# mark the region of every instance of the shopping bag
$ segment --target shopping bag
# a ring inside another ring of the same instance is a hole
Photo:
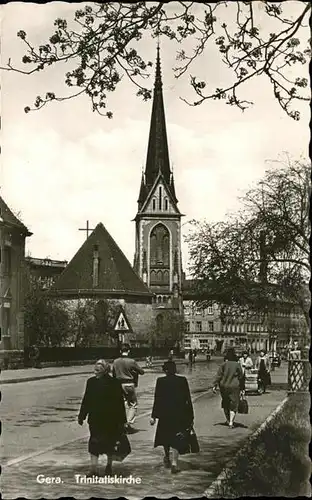
[[[266,386],[270,386],[272,385],[271,376],[270,372],[267,372],[266,375]]]
[[[172,445],[172,447],[176,449],[180,455],[186,454],[190,453],[190,445],[189,434],[188,430],[183,430],[185,431],[178,432],[175,436],[174,441]]]
[[[118,461],[120,462],[124,460],[131,452],[131,448],[130,443],[126,434],[122,434],[115,444],[112,457],[114,461]]]
[[[248,414],[248,403],[246,399],[245,398],[241,398],[239,401],[238,409],[238,413],[243,414]]]
[[[196,434],[193,428],[190,431],[189,437],[190,449],[190,453],[199,453],[200,450]]]

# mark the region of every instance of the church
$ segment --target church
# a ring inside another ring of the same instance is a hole
[[[228,346],[248,346],[253,350],[266,349],[275,349],[278,345],[261,319],[244,317],[221,319],[220,308],[212,299],[211,305],[204,310],[194,304],[198,297],[195,280],[186,279],[182,267],[181,242],[181,219],[183,215],[180,211],[169,156],[159,47],[157,47],[156,67],[152,108],[145,169],[138,187],[137,212],[134,216],[135,232],[135,253],[133,267],[101,221],[99,222],[69,263],[44,259],[25,258],[25,238],[32,234],[13,214],[0,197],[0,232],[1,309],[0,322],[2,337],[0,349],[3,353],[14,349],[21,353],[24,345],[28,346],[28,339],[24,337],[23,322],[24,272],[26,267],[31,276],[39,277],[49,295],[65,301],[73,309],[78,302],[92,300],[98,304],[109,303],[116,312],[113,322],[116,335],[110,337],[104,329],[93,345],[111,346],[119,342],[128,342],[134,347],[154,347],[184,349],[204,349],[208,347],[222,351]],[[286,334],[283,344],[288,341]]]
[[[183,314],[182,285],[183,279],[181,249],[181,213],[178,207],[173,175],[170,166],[163,96],[159,47],[157,47],[156,71],[146,164],[138,194],[138,210],[134,218],[135,228],[135,252],[133,268],[102,223],[99,223],[50,289],[50,295],[70,301],[92,298],[98,300],[104,299],[120,304],[127,318],[129,325],[122,338],[134,346],[152,345],[157,346],[180,347],[183,333]]]

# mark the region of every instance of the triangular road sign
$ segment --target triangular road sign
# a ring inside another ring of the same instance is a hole
[[[132,332],[132,328],[128,319],[122,307],[120,307],[119,312],[118,312],[114,326],[114,331],[117,332]]]

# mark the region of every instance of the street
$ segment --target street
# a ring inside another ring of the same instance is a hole
[[[238,415],[234,432],[223,426],[223,413],[220,407],[220,397],[209,390],[218,366],[223,359],[219,358],[208,363],[203,360],[190,367],[186,365],[178,365],[178,372],[187,376],[191,390],[195,414],[195,428],[200,446],[200,453],[196,455],[184,455],[180,461],[182,473],[175,477],[162,466],[163,449],[153,447],[155,429],[149,423],[155,380],[161,373],[161,368],[157,367],[140,378],[139,387],[139,415],[136,422],[137,433],[129,436],[133,452],[122,463],[114,463],[114,473],[119,477],[138,477],[142,484],[78,484],[75,475],[83,475],[89,470],[88,441],[88,427],[86,423],[81,427],[76,422],[80,402],[88,375],[64,376],[58,378],[3,385],[2,390],[3,403],[2,408],[3,436],[2,445],[2,498],[11,499],[23,496],[27,498],[55,498],[70,496],[77,498],[96,497],[115,498],[121,496],[132,499],[138,499],[153,495],[159,498],[169,498],[176,495],[180,498],[201,497],[205,490],[216,478],[227,462],[240,447],[242,442],[262,423],[285,397],[285,391],[282,387],[286,377],[286,366],[272,373],[273,387],[264,396],[249,396],[250,411],[248,415]],[[105,466],[105,457],[100,457],[102,474]],[[48,483],[56,477],[56,483]]]
[[[2,386],[2,465],[10,460],[53,446],[57,446],[73,439],[85,436],[88,431],[86,425],[82,428],[77,425],[77,416],[85,385],[88,375],[77,374],[77,376],[64,377],[6,385]],[[211,382],[215,374],[218,362],[212,361],[208,363],[195,364],[191,369],[185,365],[179,366],[179,372],[187,375],[192,393],[206,389],[211,386]],[[153,392],[156,378],[161,374],[161,368],[158,367],[140,377],[138,392],[139,396],[139,413],[144,413],[151,408]],[[90,377],[94,368],[90,365]]]

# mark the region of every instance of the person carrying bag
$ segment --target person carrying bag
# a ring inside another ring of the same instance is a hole
[[[241,396],[239,401],[238,408],[238,413],[241,414],[248,414],[249,410],[248,402],[246,398],[243,396]]]

